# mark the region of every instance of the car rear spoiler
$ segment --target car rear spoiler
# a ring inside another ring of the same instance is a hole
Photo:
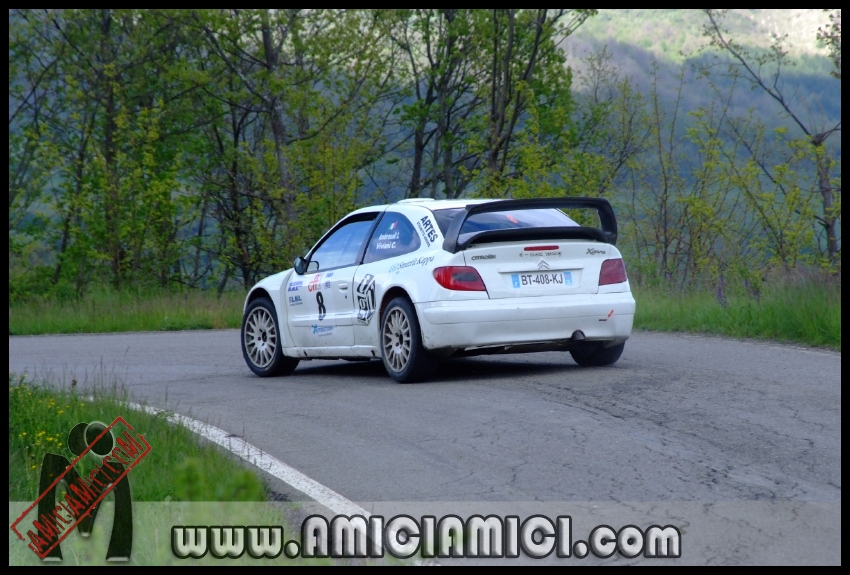
[[[451,253],[456,253],[475,243],[490,243],[508,241],[555,239],[583,239],[615,245],[617,237],[617,223],[612,207],[607,200],[600,198],[565,197],[563,198],[546,198],[511,200],[502,200],[470,205],[466,207],[462,213],[453,218],[445,235],[443,249]],[[482,231],[474,234],[460,242],[459,235],[465,221],[472,215],[483,213],[529,209],[595,209],[599,217],[601,228],[572,226],[566,227],[520,228]]]

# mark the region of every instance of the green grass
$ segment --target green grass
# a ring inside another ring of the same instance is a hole
[[[726,307],[721,305],[716,292],[707,290],[682,292],[646,287],[632,286],[637,305],[634,327],[640,329],[680,332],[710,333],[735,337],[765,339],[841,349],[841,297],[840,280],[833,282],[812,281],[784,283],[765,289],[757,300],[752,293],[726,293]]]
[[[637,306],[634,328],[664,331],[706,333],[792,342],[841,349],[841,294],[840,279],[798,278],[794,280],[768,282],[758,298],[744,288],[726,293],[727,306],[720,306],[716,291],[700,290],[680,291],[633,285]],[[218,299],[214,293],[197,291],[182,293],[131,290],[119,292],[104,288],[93,291],[81,299],[68,301],[38,298],[10,305],[9,334],[13,335],[236,328],[240,326],[244,293],[226,292]]]
[[[19,335],[179,330],[236,328],[241,325],[241,317],[245,294],[241,292],[225,292],[220,299],[212,292],[191,291],[183,293],[143,290],[126,290],[118,292],[110,289],[103,288],[93,290],[80,299],[66,300],[38,297],[21,302],[9,303],[9,335]]]
[[[132,471],[131,489],[134,501],[266,501],[266,489],[260,478],[217,447],[203,442],[188,429],[168,423],[164,415],[154,415],[132,410],[118,386],[104,389],[87,390],[85,395],[74,390],[61,391],[34,384],[22,376],[10,373],[9,392],[9,501],[33,501],[37,497],[39,470],[44,455],[49,452],[65,456],[71,462],[75,457],[67,447],[68,433],[76,423],[97,421],[109,423],[120,415],[146,438],[151,447],[150,453]]]

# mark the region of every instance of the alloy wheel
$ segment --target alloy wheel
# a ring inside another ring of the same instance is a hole
[[[257,307],[250,314],[245,324],[244,337],[245,348],[252,363],[259,368],[266,368],[274,360],[277,343],[277,335],[274,320],[269,312],[261,307]]]
[[[412,340],[410,323],[406,314],[399,307],[391,310],[384,324],[383,335],[383,341],[384,355],[390,367],[397,372],[403,371],[407,365],[410,358]]]

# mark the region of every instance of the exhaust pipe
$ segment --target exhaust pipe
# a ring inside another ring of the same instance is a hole
[[[584,334],[581,330],[577,330],[572,334],[571,339],[573,341],[583,341],[586,339]]]

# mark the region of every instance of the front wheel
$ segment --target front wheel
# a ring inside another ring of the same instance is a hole
[[[571,356],[580,366],[587,367],[595,367],[612,365],[618,361],[624,349],[625,342],[609,347],[603,347],[603,342],[598,342],[588,347],[579,348],[570,351]]]
[[[249,368],[257,375],[261,377],[266,377],[291,374],[299,363],[298,359],[286,357],[282,352],[282,345],[278,323],[274,306],[268,298],[263,297],[253,300],[247,307],[242,324],[241,335],[243,356]]]
[[[422,381],[434,373],[438,363],[425,349],[421,342],[421,334],[415,312],[411,303],[405,298],[398,297],[392,300],[386,308],[381,321],[381,342],[383,363],[389,376],[400,383],[412,383]]]

